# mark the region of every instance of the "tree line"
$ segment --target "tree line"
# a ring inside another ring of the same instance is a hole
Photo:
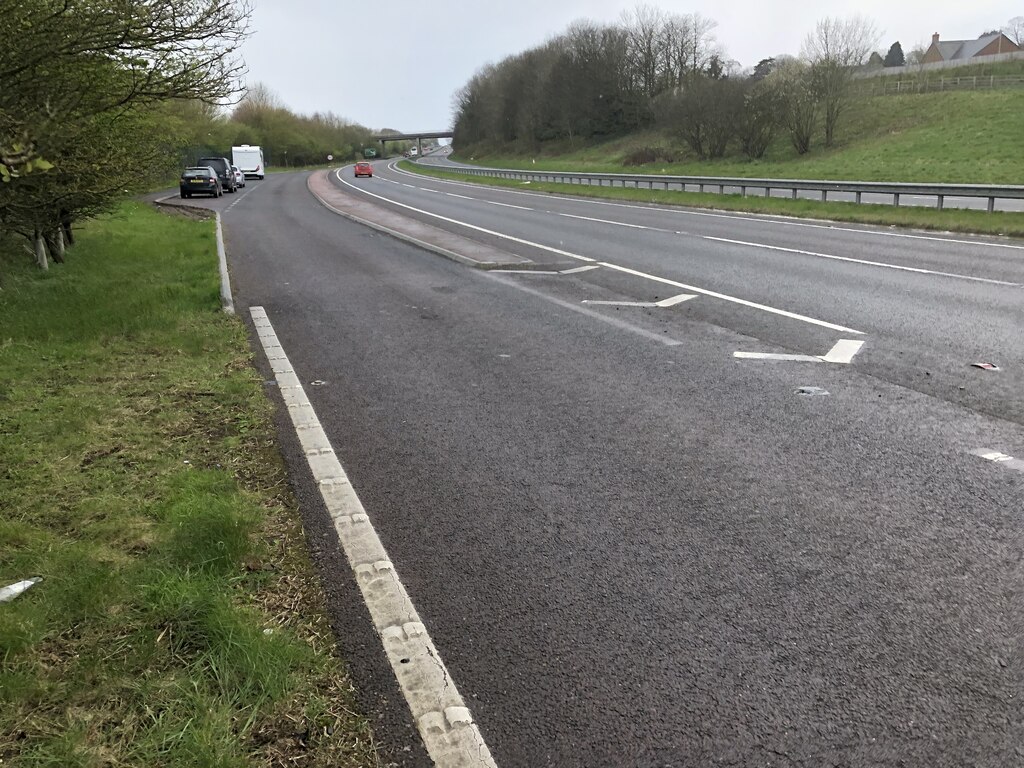
[[[279,165],[322,163],[330,153],[339,159],[350,157],[371,141],[369,130],[328,113],[305,117],[292,114],[265,87],[257,86],[244,93],[240,83],[245,71],[239,48],[247,37],[251,11],[248,0],[34,0],[0,0],[0,165],[0,235],[23,235],[40,267],[64,260],[67,247],[73,243],[72,222],[109,210],[127,193],[152,189],[175,177],[179,168],[209,154],[230,156],[230,146],[243,143],[266,145],[270,161]]]
[[[665,128],[680,138],[701,158],[722,157],[733,145],[751,158],[761,157],[778,131],[786,131],[797,153],[806,153],[820,124],[826,147],[834,143],[836,128],[847,110],[854,71],[868,59],[879,37],[873,22],[861,16],[822,19],[806,37],[799,57],[783,56],[761,60],[749,73],[741,73],[714,37],[716,22],[699,14],[669,14],[643,4],[624,14],[618,23],[606,25],[581,20],[547,43],[482,69],[455,95],[455,142],[456,146],[492,145],[533,149],[547,141],[564,140],[571,142],[621,135],[651,127]]]

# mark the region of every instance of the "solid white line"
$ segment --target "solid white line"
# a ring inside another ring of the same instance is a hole
[[[734,303],[839,331],[862,335],[862,332],[843,326],[819,320],[795,313],[711,291],[606,262],[598,262],[598,266],[603,266],[640,277],[671,285],[700,294],[710,296]],[[490,230],[401,203],[373,193],[345,181],[339,171],[336,176],[341,183],[364,194],[384,201],[391,204],[470,229],[563,255],[574,259],[593,263],[598,260]]]
[[[819,363],[823,362],[822,358],[813,356],[797,354],[759,353],[738,351],[733,353],[735,358],[746,359],[752,359],[778,361],[794,361]]]
[[[391,204],[460,226],[514,242],[526,245],[581,261],[590,262],[597,261],[591,258],[501,233],[414,207],[370,192],[355,185],[349,183],[343,179],[339,172],[336,177],[343,184],[364,194],[384,201]]]
[[[255,306],[250,311],[256,331],[272,369],[311,471],[320,491],[386,654],[430,756],[438,768],[496,767],[494,760],[414,606],[339,460],[280,343],[263,307]]]
[[[445,194],[452,197],[469,200],[474,200],[475,198],[463,195],[447,192],[443,194]]]
[[[560,271],[560,274],[574,274],[592,270],[600,268],[598,265],[585,265]]]
[[[978,449],[970,452],[974,455],[1018,472],[1024,473],[1024,460],[1018,459],[1003,453],[989,449]]]
[[[850,364],[865,342],[861,340],[840,340],[833,346],[829,352],[822,356],[813,356],[798,354],[744,352],[740,351],[734,352],[734,357],[741,359],[754,359],[778,361],[821,362],[836,364]]]
[[[557,275],[562,273],[556,271],[524,269],[494,269],[488,271],[500,273],[507,273],[529,275]]]
[[[980,449],[972,453],[984,459],[995,462],[1004,462],[1012,460],[1012,456],[999,452],[986,449]]]
[[[582,304],[598,305],[621,306],[639,307],[652,308],[657,306],[655,302],[629,301],[594,300],[582,300]]]
[[[855,356],[863,346],[865,342],[861,340],[839,340],[828,353],[820,358],[827,363],[850,364]]]
[[[861,331],[802,315],[700,288],[669,279],[656,276],[606,262],[599,262],[601,266],[673,286],[741,305],[757,309],[778,315],[843,332],[864,335]]]
[[[940,276],[1007,286],[1018,286],[1019,284],[1005,281],[937,271],[923,268],[918,268],[822,253],[805,250],[712,236],[702,235],[701,239],[762,249],[855,263],[903,271]]]
[[[527,287],[522,284],[502,278],[494,277],[500,282],[574,312],[585,315],[599,321],[667,346],[679,346],[681,342],[639,327],[609,315],[556,298],[546,293]],[[497,270],[489,270],[486,274],[492,274]]]
[[[671,307],[683,302],[696,298],[696,296],[691,294],[679,294],[679,295],[655,302],[655,306],[666,308]]]
[[[645,211],[653,211],[688,216],[715,218],[846,232],[884,237],[925,240],[953,244],[1024,250],[1024,246],[1007,243],[957,239],[935,235],[915,234],[841,226],[834,223],[818,223],[796,220],[791,217],[766,214],[756,215],[671,208],[655,205],[638,205],[612,201],[597,200],[585,197],[535,193],[500,187],[442,179],[412,173],[398,168],[393,164],[388,167],[396,173],[421,179],[428,178],[433,182],[477,189],[489,189],[512,195],[519,195],[557,200],[595,206],[602,206]],[[440,165],[442,170],[448,169]]]

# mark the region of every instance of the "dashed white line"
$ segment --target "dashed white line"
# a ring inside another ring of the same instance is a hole
[[[338,458],[262,306],[249,307],[252,319],[310,468],[330,516],[384,649],[431,759],[438,768],[496,767],[494,760],[414,606]]]
[[[663,207],[655,205],[640,205],[560,195],[541,194],[499,187],[489,187],[504,194],[554,199],[591,206],[600,206],[675,214],[675,215],[747,221],[778,225],[801,227],[886,237],[924,240],[944,243],[1020,250],[1024,250],[1024,246],[1010,243],[956,239],[947,237],[840,226],[833,223],[818,223],[796,220],[791,217],[766,215],[745,215],[738,213],[723,213]],[[429,177],[436,183],[453,185],[480,190],[483,185]],[[398,168],[390,163],[389,168],[399,174],[419,178],[425,177]],[[453,172],[458,172],[458,168],[453,168]]]
[[[854,329],[820,320],[792,312],[730,296],[636,270],[606,262],[599,262],[599,265],[622,272],[698,293],[756,309],[838,331],[862,335],[864,333]]]
[[[904,271],[1007,286],[1016,286],[1020,284],[1011,282],[932,270],[923,268],[911,267],[805,250],[712,236],[703,235],[698,237],[705,240],[775,251],[855,263],[877,267]]]
[[[799,314],[682,283],[607,262],[599,262],[595,259],[491,230],[395,201],[344,181],[339,170],[336,175],[339,182],[348,187],[366,195],[396,206],[476,231],[571,258],[577,260],[592,263],[629,274],[719,299],[819,326],[854,334],[863,335],[861,331],[809,317]]]

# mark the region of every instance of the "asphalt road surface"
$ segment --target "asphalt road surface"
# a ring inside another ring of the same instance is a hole
[[[237,309],[262,305],[303,384],[317,414],[499,766],[845,766],[1015,766],[1024,764],[1022,622],[1024,438],[1024,243],[1002,240],[566,199],[457,184],[399,173],[378,161],[374,178],[355,180],[349,167],[331,178],[337,190],[537,263],[530,273],[474,270],[339,216],[316,202],[302,173],[269,176],[236,195],[197,203],[222,210]],[[314,552],[325,574],[337,634],[388,760],[404,765],[429,765],[288,422],[280,415],[282,442]],[[257,363],[269,382],[271,369],[256,346]]]

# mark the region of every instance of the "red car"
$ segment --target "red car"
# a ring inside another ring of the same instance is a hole
[[[355,164],[354,171],[355,177],[365,176],[372,177],[373,173],[373,169],[371,163],[359,161]]]

